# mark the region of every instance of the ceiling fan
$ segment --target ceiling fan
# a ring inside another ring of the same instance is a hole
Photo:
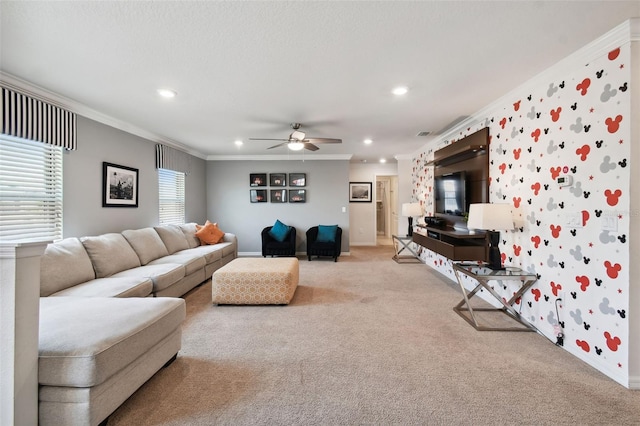
[[[249,140],[260,140],[285,141],[281,143],[270,147],[267,149],[271,149],[286,145],[291,150],[296,151],[304,149],[312,151],[316,151],[320,148],[314,144],[333,143],[342,143],[342,139],[326,138],[307,138],[305,132],[299,131],[301,124],[299,123],[291,123],[291,127],[293,130],[288,139],[251,138]]]

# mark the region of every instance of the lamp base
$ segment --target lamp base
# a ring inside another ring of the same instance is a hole
[[[493,270],[503,270],[505,269],[502,264],[502,259],[500,251],[498,246],[500,238],[500,232],[496,231],[486,231],[489,239],[489,261],[486,267]]]
[[[407,236],[409,237],[413,235],[413,217],[409,216],[411,217],[408,217],[408,231]]]

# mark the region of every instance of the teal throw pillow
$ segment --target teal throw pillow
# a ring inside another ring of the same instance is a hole
[[[284,224],[277,219],[276,222],[273,226],[269,232],[269,235],[279,242],[283,242],[288,236],[290,231],[290,227]]]
[[[327,226],[323,225],[318,225],[318,233],[316,241],[319,242],[335,242],[335,239],[338,226],[336,225]]]

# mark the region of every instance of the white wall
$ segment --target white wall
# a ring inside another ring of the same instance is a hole
[[[375,203],[353,202],[349,204],[349,222],[351,226],[351,245],[376,246],[376,216]],[[387,163],[383,164],[377,163],[353,163],[349,165],[349,171],[348,182],[372,182],[372,191],[375,191],[376,176],[380,175],[384,175],[388,176],[397,175],[397,164],[393,163]]]

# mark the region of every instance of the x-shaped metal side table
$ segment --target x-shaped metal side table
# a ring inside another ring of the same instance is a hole
[[[413,236],[404,236],[392,235],[392,238],[395,251],[393,258],[397,263],[422,263],[419,256],[416,252],[411,245],[413,242]],[[399,255],[405,250],[411,253],[411,255]]]
[[[503,270],[493,270],[481,264],[475,264],[453,263],[453,268],[464,297],[462,301],[452,309],[477,330],[482,331],[535,331],[534,327],[523,319],[513,306],[516,301],[537,281],[537,276],[515,267],[507,267]],[[473,311],[492,311],[502,312],[526,327],[492,327],[480,325]],[[487,290],[502,306],[501,308],[472,308],[469,302],[481,289]],[[520,281],[520,287],[510,299],[505,301],[488,282],[493,281]],[[463,274],[478,281],[477,287],[470,291],[466,290],[459,274]],[[462,313],[467,311],[469,315]]]

